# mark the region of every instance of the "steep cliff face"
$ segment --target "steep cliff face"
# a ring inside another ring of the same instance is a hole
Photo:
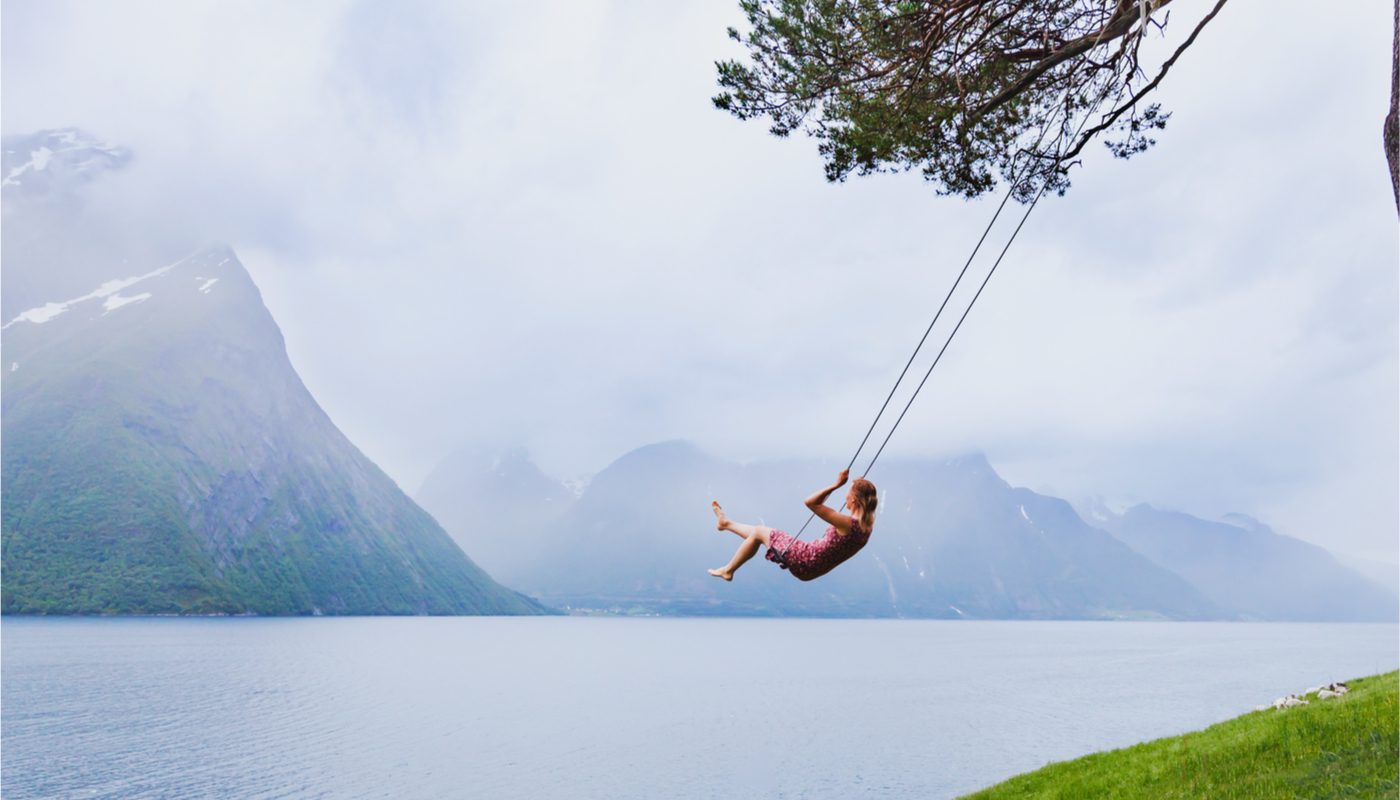
[[[18,286],[19,308],[7,291],[3,333],[3,610],[10,613],[316,613],[371,614],[539,613],[540,605],[496,583],[466,557],[441,528],[338,430],[306,389],[287,358],[282,336],[251,279],[229,247],[217,246],[149,262],[154,247],[130,247],[131,235],[113,239],[81,204],[81,187],[94,169],[120,167],[126,158],[74,131],[5,141],[4,282]]]

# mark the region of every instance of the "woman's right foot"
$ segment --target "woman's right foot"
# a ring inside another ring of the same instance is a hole
[[[712,576],[720,578],[726,581],[732,581],[733,574],[732,572],[728,572],[722,569],[710,569],[706,571]]]
[[[712,501],[712,510],[717,519],[717,530],[721,531],[726,530],[728,519],[723,509],[717,501]],[[715,570],[711,570],[711,574],[717,574]]]

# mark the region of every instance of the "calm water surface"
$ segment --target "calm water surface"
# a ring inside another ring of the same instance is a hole
[[[1314,684],[1395,669],[1400,660],[1395,625],[1352,625],[538,618],[161,619],[5,619],[0,627],[3,644],[0,772],[5,798],[758,798],[948,798],[1052,761],[1206,726]]]

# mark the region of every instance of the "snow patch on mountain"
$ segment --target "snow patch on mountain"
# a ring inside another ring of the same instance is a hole
[[[130,155],[126,150],[99,140],[77,129],[68,128],[42,131],[24,136],[4,136],[5,149],[0,161],[0,186],[4,187],[7,200],[14,194],[32,197],[56,197],[67,193],[106,171],[123,167],[130,161]]]
[[[19,177],[30,170],[37,171],[44,170],[54,152],[48,148],[42,146],[36,150],[31,151],[29,161],[11,170],[7,176],[1,181],[0,185],[16,185],[20,183]]]
[[[119,294],[113,294],[107,297],[103,304],[104,308],[104,314],[126,305],[143,301],[150,298],[152,294],[148,292],[126,297]]]
[[[42,306],[25,311],[3,326],[2,330],[19,321],[27,321],[39,324],[46,322],[67,310],[67,303],[55,303],[51,302]]]
[[[211,278],[201,285],[198,289],[201,293],[208,294],[213,286],[220,279],[216,278]]]
[[[25,311],[0,327],[0,330],[7,329],[12,325],[22,321],[41,324],[50,320],[65,312],[72,306],[94,299],[105,299],[104,308],[108,311],[125,304],[150,297],[149,293],[133,298],[108,299],[122,290],[148,279],[164,274],[190,258],[188,256],[173,263],[157,269],[143,275],[120,279],[109,280],[90,293],[77,298],[58,303],[50,302],[42,306]]]
[[[41,133],[36,137],[48,142],[29,150],[29,158],[25,163],[12,167],[1,182],[0,186],[19,185],[25,173],[45,171],[57,155],[81,151],[89,151],[100,158],[104,157],[119,161],[125,158],[125,152],[115,145],[90,138],[76,129],[61,129]],[[84,159],[71,165],[80,170],[90,166],[99,159]],[[7,155],[21,151],[6,149]],[[47,144],[55,144],[57,148],[52,148]]]

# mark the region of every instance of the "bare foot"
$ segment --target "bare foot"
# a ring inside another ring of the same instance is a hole
[[[728,519],[723,509],[717,501],[712,501],[712,509],[717,519],[717,530],[721,531],[726,530]],[[717,574],[714,570],[711,574]]]
[[[732,581],[733,573],[720,569],[710,569],[706,571],[711,575],[715,577],[721,578],[726,581]]]

